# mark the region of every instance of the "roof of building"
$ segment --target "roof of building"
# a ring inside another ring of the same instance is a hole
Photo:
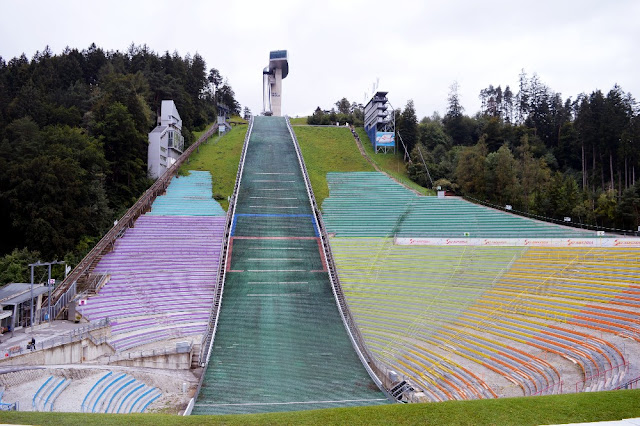
[[[268,69],[269,69],[269,73],[273,73],[276,68],[282,69],[282,79],[286,78],[288,74],[288,55],[286,50],[279,50],[275,51],[270,51],[270,59]]]
[[[0,304],[5,305],[13,305],[21,303],[30,299],[31,297],[31,283],[10,283],[0,288]],[[49,287],[45,286],[42,284],[33,284],[33,296],[36,297],[49,291]]]
[[[161,107],[161,115],[163,120],[169,119],[169,115],[175,118],[180,122],[180,128],[182,121],[175,104],[173,100],[162,100]]]
[[[168,127],[169,126],[162,125],[158,125],[157,127],[153,129],[150,133],[160,133],[167,129]]]

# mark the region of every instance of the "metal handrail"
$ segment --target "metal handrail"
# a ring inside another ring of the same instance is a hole
[[[322,244],[325,256],[325,261],[328,271],[334,297],[344,325],[356,352],[365,368],[378,387],[391,399],[388,389],[390,388],[390,380],[384,369],[377,362],[368,349],[361,333],[346,301],[339,279],[335,263],[328,240],[328,236],[323,222],[321,213],[318,208],[307,171],[306,165],[299,146],[297,138],[291,126],[288,115],[285,118],[287,126],[293,142],[305,182],[306,189],[319,232],[319,236]]]
[[[58,299],[51,307],[51,312],[49,315],[49,310],[44,308],[40,310],[40,322],[56,318],[57,316],[71,300],[73,300],[77,293],[77,286],[76,282],[73,282],[66,292],[63,293]]]
[[[56,289],[51,294],[52,305],[56,303],[68,289],[90,270],[95,260],[99,259],[102,255],[109,247],[113,248],[114,243],[119,237],[123,235],[126,229],[132,227],[136,219],[149,208],[157,196],[164,192],[168,186],[170,181],[177,172],[181,165],[186,161],[193,151],[197,149],[201,144],[214,134],[218,127],[218,124],[214,124],[193,144],[187,148],[171,167],[147,189],[143,195],[127,211],[91,250],[76,266]]]
[[[206,332],[203,337],[199,357],[199,364],[206,369],[208,365],[210,353],[214,342],[217,326],[226,276],[226,266],[228,262],[228,244],[230,236],[231,228],[235,214],[237,196],[239,189],[245,162],[247,149],[253,126],[254,120],[251,116],[245,137],[241,154],[233,192],[229,202],[229,206],[226,217],[225,227],[223,241],[223,248],[220,253],[219,261],[218,280],[215,287],[212,308]],[[204,375],[204,373],[200,381],[196,395],[198,394]]]

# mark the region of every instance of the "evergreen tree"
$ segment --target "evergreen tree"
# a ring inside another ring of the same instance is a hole
[[[401,114],[399,119],[396,123],[396,128],[410,153],[412,151],[418,140],[418,122],[413,101],[414,100],[409,100]]]

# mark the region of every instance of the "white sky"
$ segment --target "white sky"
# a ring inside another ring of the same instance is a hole
[[[215,67],[228,78],[239,102],[258,114],[262,108],[262,69],[267,65],[269,50],[288,49],[290,74],[282,83],[283,113],[293,116],[311,113],[317,105],[328,109],[341,97],[364,103],[364,95],[379,77],[379,90],[389,91],[389,98],[394,107],[403,107],[409,98],[414,100],[419,119],[436,111],[444,115],[449,85],[457,79],[465,112],[472,115],[480,108],[479,91],[490,84],[507,86],[517,93],[518,75],[523,67],[529,75],[536,72],[544,83],[565,97],[600,89],[605,93],[617,83],[640,100],[640,0],[539,0],[528,2],[513,0],[484,0],[396,1],[362,0],[297,1],[289,0],[137,1],[15,1],[5,0],[0,3],[0,54],[6,61],[24,52],[29,58],[48,44],[57,55],[67,46],[85,50],[92,42],[105,49],[125,51],[131,43],[145,44],[158,53],[177,50],[181,55],[198,52],[205,59],[208,68]]]

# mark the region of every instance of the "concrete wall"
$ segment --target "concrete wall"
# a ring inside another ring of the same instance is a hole
[[[12,365],[18,365],[22,366],[33,365],[46,365],[65,364],[80,363],[92,360],[105,355],[110,355],[115,352],[110,346],[105,343],[96,346],[91,340],[87,338],[75,342],[64,344],[50,348],[25,353],[8,358],[4,358],[0,360],[0,367]]]
[[[271,88],[271,104],[273,116],[282,116],[281,107],[281,103],[282,81],[282,69],[276,67],[275,72],[275,81]]]
[[[174,353],[153,355],[149,355],[138,357],[125,358],[121,357],[114,359],[116,357],[108,357],[111,359],[105,360],[109,365],[115,365],[131,367],[142,367],[162,369],[185,370],[189,370],[191,367],[192,352],[187,352],[185,353]]]

